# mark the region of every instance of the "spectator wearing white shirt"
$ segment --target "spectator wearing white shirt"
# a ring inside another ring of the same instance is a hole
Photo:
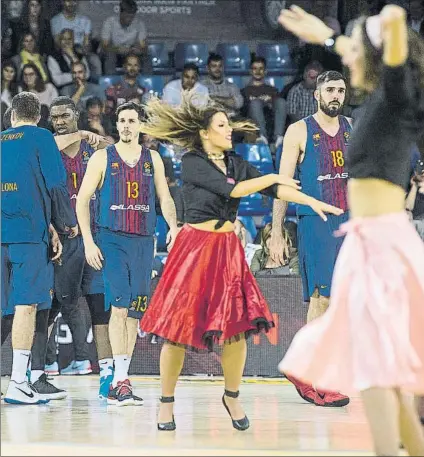
[[[102,74],[101,63],[99,58],[96,54],[92,53],[91,44],[92,23],[90,19],[86,16],[81,15],[77,13],[77,8],[78,4],[76,0],[63,0],[63,4],[62,12],[54,16],[51,20],[51,29],[54,40],[57,47],[60,48],[60,40],[61,34],[65,29],[69,29],[73,31],[75,48],[81,54],[87,57],[92,75],[97,77]]]
[[[135,0],[121,0],[119,17],[113,16],[107,18],[103,25],[101,33],[101,46],[105,57],[104,64],[105,74],[115,74],[117,63],[123,60],[124,56],[130,53],[141,55],[145,54],[147,49],[146,42],[146,38],[147,34],[145,24],[136,17],[137,11],[137,5]]]
[[[77,51],[74,44],[74,37],[73,30],[69,29],[65,29],[60,33],[59,42],[60,50],[47,57],[47,64],[52,81],[57,88],[60,88],[73,82],[72,72],[71,68],[73,63],[80,62],[84,63],[84,64],[87,69],[87,80],[91,76],[86,58]]]
[[[171,81],[165,86],[162,99],[167,103],[174,106],[178,106],[181,105],[183,92],[185,92],[193,94],[193,101],[199,104],[206,104],[208,99],[209,92],[206,86],[198,82],[199,76],[199,69],[194,63],[188,63],[184,65],[181,79]]]

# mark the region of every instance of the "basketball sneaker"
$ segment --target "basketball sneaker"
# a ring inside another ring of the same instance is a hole
[[[44,370],[47,375],[50,376],[55,376],[59,375],[59,367],[57,362],[53,362],[52,364],[46,365]]]
[[[114,389],[111,384],[107,400],[108,405],[122,406],[126,406],[135,405],[135,401],[133,395],[132,387],[130,382],[127,378],[126,380],[117,382],[117,385]]]
[[[43,399],[54,400],[58,400],[63,399],[67,397],[67,393],[64,389],[59,389],[47,380],[47,376],[44,372],[37,381],[32,384],[32,386],[40,396]]]
[[[43,399],[41,396],[29,382],[25,381],[21,383],[17,383],[11,380],[9,383],[6,394],[4,398],[4,402],[11,404],[24,405],[47,404],[50,400],[48,399]]]
[[[107,399],[108,397],[113,378],[113,374],[111,374],[106,376],[100,377],[100,384],[98,396],[101,399]]]
[[[301,398],[310,403],[314,403],[315,405],[315,400],[317,395],[316,391],[313,387],[312,385],[303,382],[294,377],[284,374],[284,375],[295,387],[297,391]]]
[[[61,375],[84,375],[92,373],[92,369],[91,364],[89,360],[86,360],[82,361],[73,361],[66,367],[61,370]]]
[[[316,392],[315,405],[319,406],[330,407],[342,407],[347,405],[350,401],[349,397],[346,396],[338,392],[322,391],[317,389]]]

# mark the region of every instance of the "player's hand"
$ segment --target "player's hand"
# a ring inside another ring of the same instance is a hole
[[[180,228],[175,228],[177,229],[172,229],[168,232],[166,240],[167,247],[167,251],[170,252],[173,247],[178,234],[180,230]]]
[[[275,183],[280,185],[284,185],[290,187],[300,190],[301,189],[300,182],[299,180],[295,180],[295,179],[284,176],[280,174],[276,174],[275,177],[276,181]]]
[[[106,138],[102,136],[92,132],[86,131],[82,131],[82,137],[95,149],[99,148],[100,143],[104,143],[107,142]]]
[[[72,227],[69,229],[70,233],[68,236],[69,239],[75,238],[79,233],[79,229],[78,224],[76,226]]]
[[[56,230],[51,225],[50,228],[50,234],[51,236],[50,241],[51,249],[53,253],[53,256],[51,257],[51,261],[55,261],[59,260],[62,254],[63,248],[63,247],[58,234]]]
[[[337,216],[342,214],[345,212],[341,209],[323,202],[318,200],[313,199],[313,201],[308,205],[325,221],[327,221],[327,217],[326,217],[325,213],[329,213]]]
[[[102,266],[102,261],[104,261],[103,255],[97,245],[93,242],[94,243],[85,244],[85,256],[88,264],[92,267],[97,270],[101,270],[103,265]]]
[[[301,8],[293,4],[289,9],[282,9],[278,21],[283,27],[304,41],[313,44],[323,45],[326,40],[334,35],[334,31],[321,20],[315,16],[306,12]]]
[[[285,237],[273,235],[273,233],[271,230],[271,236],[269,248],[270,257],[273,262],[278,266],[284,266],[289,259],[289,248],[288,244],[284,238]]]

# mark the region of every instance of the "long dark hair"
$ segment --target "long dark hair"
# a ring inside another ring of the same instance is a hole
[[[22,67],[21,78],[21,86],[24,92],[25,91],[29,91],[29,89],[24,79],[24,73],[27,68],[33,69],[36,75],[36,81],[34,89],[36,91],[39,93],[44,92],[46,87],[40,72],[38,68],[35,64],[31,63],[27,63]]]
[[[3,71],[6,67],[10,67],[14,69],[15,73],[14,79],[10,82],[9,91],[11,95],[12,99],[18,92],[17,73],[17,68],[15,64],[12,60],[6,60],[1,66],[1,89],[3,92],[3,83],[4,85],[3,76]]]

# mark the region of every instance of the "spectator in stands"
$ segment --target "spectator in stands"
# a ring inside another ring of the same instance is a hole
[[[181,79],[171,80],[164,88],[162,100],[174,106],[178,106],[181,105],[182,95],[185,92],[192,94],[196,102],[202,103],[206,103],[208,98],[209,92],[206,86],[198,82],[199,76],[199,70],[196,64],[188,63],[184,65]]]
[[[52,81],[58,89],[66,85],[72,83],[73,80],[71,67],[73,63],[80,62],[84,63],[87,70],[86,78],[89,79],[90,73],[87,60],[77,49],[74,44],[74,32],[70,29],[65,29],[60,33],[59,40],[60,50],[53,53],[52,55],[48,56],[47,63]]]
[[[259,249],[261,245],[253,244],[253,239],[251,234],[246,228],[244,224],[238,217],[234,223],[234,231],[241,243],[244,250],[246,261],[250,268],[255,252]]]
[[[11,22],[8,17],[7,12],[6,3],[4,0],[1,4],[1,55],[2,59],[6,60],[12,56],[13,44],[13,30]]]
[[[424,0],[410,0],[409,5],[409,12],[410,24],[411,28],[424,37]]]
[[[379,14],[382,6],[382,0],[358,0],[357,6],[355,10],[357,14],[353,14],[355,15],[349,21],[346,26],[344,34],[350,37],[351,35],[358,16],[367,16]]]
[[[22,35],[18,49],[19,49],[19,53],[12,58],[12,59],[16,66],[18,73],[18,79],[21,79],[21,71],[24,65],[29,63],[33,63],[38,69],[44,82],[49,81],[49,76],[47,66],[46,66],[44,57],[39,53],[36,47],[36,42],[34,34],[31,32],[26,32]]]
[[[268,137],[267,120],[273,124],[273,140],[276,149],[283,143],[283,134],[287,115],[286,106],[286,102],[283,98],[279,97],[278,91],[275,87],[265,83],[266,67],[266,59],[262,57],[254,57],[251,62],[251,72],[252,78],[248,85],[242,89],[241,93],[244,99],[245,108],[248,116],[258,124],[260,131],[260,136],[257,140],[268,145]]]
[[[50,55],[54,50],[54,44],[50,26],[50,21],[46,18],[46,14],[43,8],[43,2],[40,0],[26,0],[22,13],[18,21],[13,24],[13,33],[12,37],[13,45],[13,50],[16,55],[19,51],[19,45],[21,37],[26,33],[32,33],[35,41],[35,47],[42,56]]]
[[[297,249],[294,245],[288,231],[283,226],[283,236],[287,244],[289,252],[288,253],[288,265],[282,267],[278,262],[278,264],[273,261],[270,256],[269,245],[271,240],[272,224],[268,223],[261,231],[260,240],[260,244],[261,248],[255,252],[255,253],[250,266],[251,270],[255,275],[288,274],[299,274],[299,263]]]
[[[209,57],[207,63],[208,77],[201,82],[208,88],[210,98],[223,106],[231,117],[239,114],[239,112],[243,105],[243,98],[238,87],[236,85],[225,80],[224,73],[223,59],[221,55],[212,53]]]
[[[137,79],[140,74],[141,67],[140,56],[136,54],[130,53],[125,57],[124,64],[124,75],[123,80],[114,85],[110,86],[106,91],[106,114],[113,117],[116,109],[120,105],[132,99],[141,97],[144,101],[148,96],[144,87],[140,85]]]
[[[49,107],[53,100],[58,96],[58,92],[56,88],[49,82],[45,83],[43,79],[39,69],[34,63],[28,63],[23,66],[22,71],[22,78],[21,83],[19,88],[19,92],[25,91],[27,92],[31,92],[37,95],[40,101],[41,105]]]
[[[114,142],[114,138],[115,134],[113,125],[109,117],[104,115],[104,106],[103,99],[93,96],[87,100],[84,111],[81,112],[79,124],[80,130],[84,130],[92,132],[102,136],[106,137],[109,142]]]
[[[140,19],[136,19],[137,7],[135,0],[121,0],[119,17],[113,16],[107,18],[103,25],[101,33],[101,47],[105,55],[104,66],[106,74],[112,74],[116,73],[116,67],[128,53],[132,53],[140,56],[147,53],[146,36],[147,34],[145,24]]]
[[[104,105],[106,99],[105,92],[99,85],[87,81],[87,68],[83,62],[73,62],[71,65],[71,71],[73,82],[70,84],[63,87],[60,91],[60,95],[66,96],[72,98],[80,112],[85,111],[87,100],[93,97],[100,99]]]
[[[293,123],[313,114],[317,111],[317,102],[314,96],[314,92],[316,85],[316,80],[318,76],[323,70],[322,65],[316,61],[311,61],[305,68],[303,75],[303,80],[291,88],[287,96],[287,109],[290,120]]]
[[[7,107],[11,106],[12,98],[18,93],[17,74],[17,70],[15,64],[11,60],[7,60],[2,63],[1,80],[1,102],[5,103]]]
[[[418,161],[414,171],[414,174],[411,180],[411,188],[406,200],[406,209],[410,216],[421,238],[424,240],[424,194],[418,192],[419,185],[424,183],[424,161],[420,159]]]
[[[98,56],[92,52],[91,45],[91,37],[92,27],[91,20],[87,17],[77,13],[78,2],[75,0],[63,0],[62,7],[62,11],[51,19],[51,29],[54,39],[57,48],[61,48],[62,31],[67,30],[72,30],[73,34],[75,50],[79,55],[87,57],[90,67],[90,73],[94,77],[99,77],[102,73],[101,62]]]

